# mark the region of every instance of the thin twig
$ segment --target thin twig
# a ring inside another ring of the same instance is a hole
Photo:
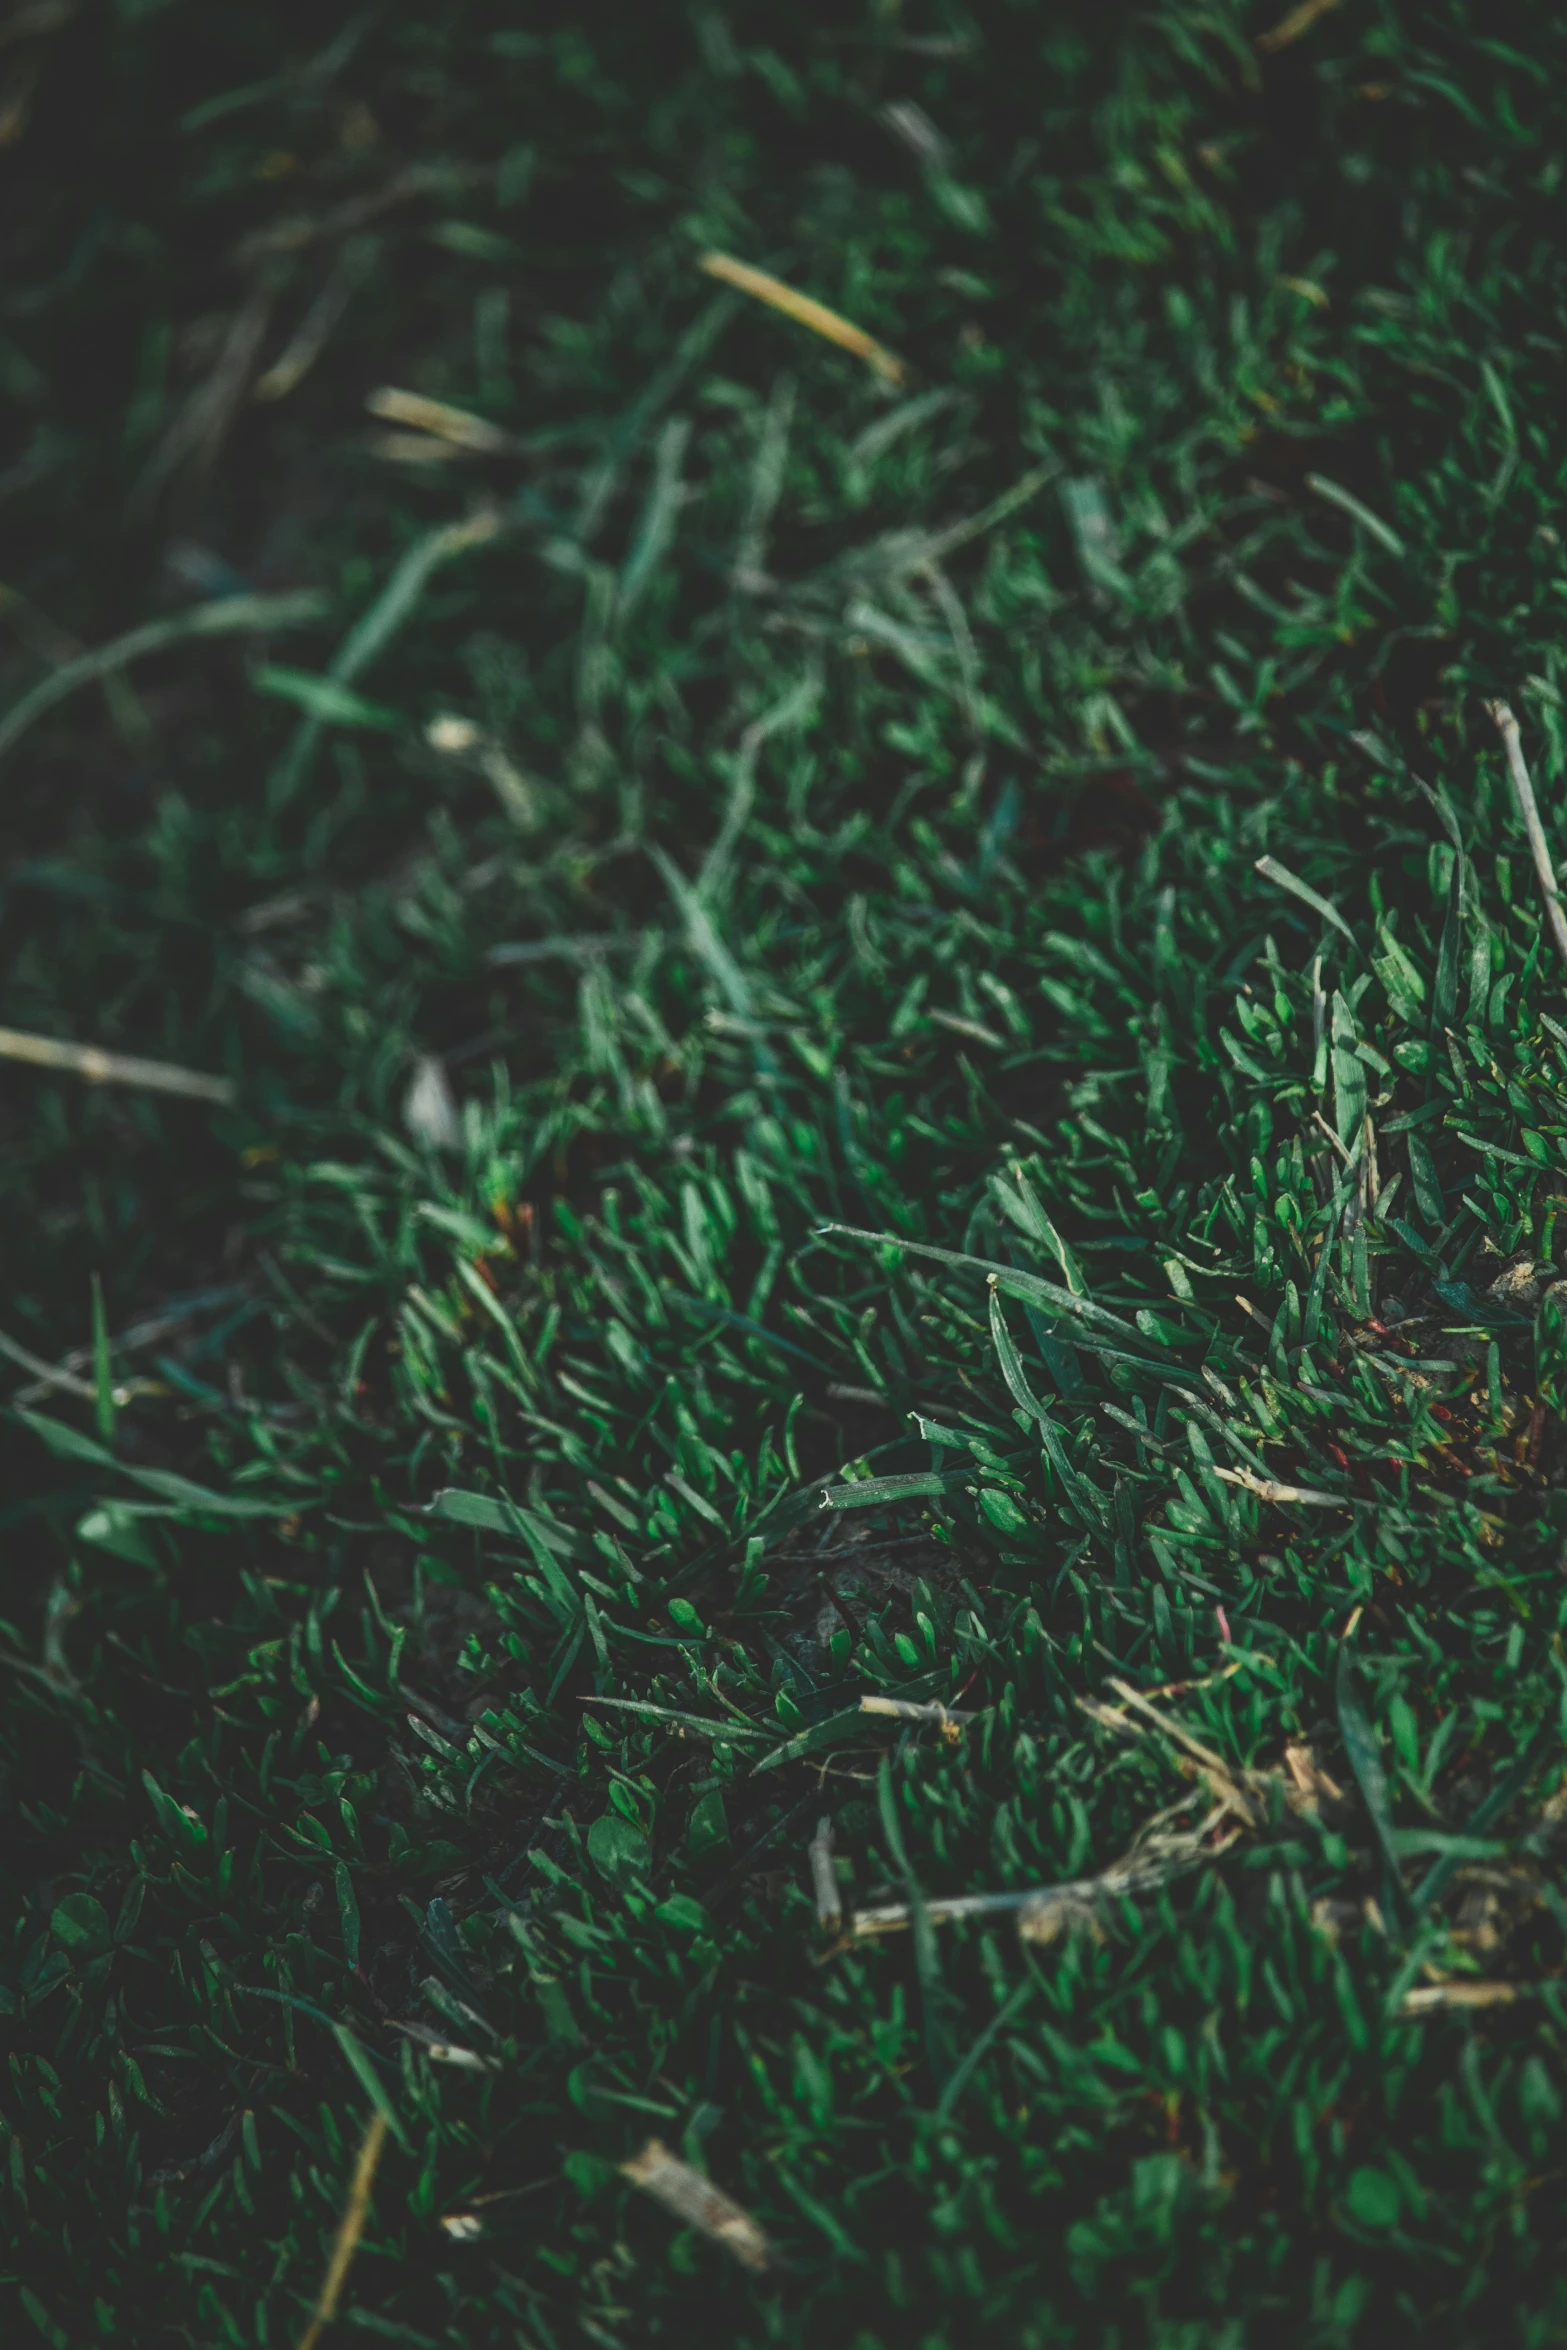
[[[1567,963],[1567,919],[1561,907],[1557,880],[1522,750],[1517,721],[1507,702],[1497,699],[1484,705],[1502,739],[1511,783],[1525,827],[1548,923],[1558,952]]]
[[[94,1397],[97,1389],[79,1376],[94,1358],[91,1346],[75,1348],[51,1365],[14,1342],[0,1337],[0,1351],[36,1374],[32,1383],[14,1392],[11,1403],[25,1407],[54,1389],[77,1394],[86,1400]],[[244,1284],[229,1284],[219,1288],[197,1293],[179,1305],[112,1335],[110,1344],[115,1353],[133,1352],[163,1340],[203,1314],[251,1295]],[[137,1394],[163,1391],[157,1382],[135,1380],[115,1390],[116,1404],[127,1401]]]
[[[300,2338],[296,2350],[314,2350],[327,2326],[332,2322],[367,2219],[374,2180],[389,2126],[381,2114],[373,2112],[363,2140],[326,2273],[310,2323]]]
[[[0,1354],[33,1375],[31,1384],[13,1396],[12,1403],[26,1403],[52,1391],[70,1394],[83,1401],[96,1402],[99,1392],[96,1386],[62,1366],[50,1364],[4,1333],[0,1331]],[[153,1381],[139,1380],[113,1388],[113,1399],[116,1407],[123,1407],[140,1394],[160,1391]]]
[[[904,380],[904,363],[875,339],[831,309],[769,274],[718,251],[704,253],[698,265],[704,272],[775,309],[839,347],[864,360],[879,377],[897,386]]]
[[[164,1062],[143,1059],[40,1035],[0,1028],[0,1058],[71,1073],[91,1083],[119,1084],[209,1101],[222,1106],[232,1106],[237,1096],[233,1082]]]
[[[1313,1121],[1347,1168],[1352,1164],[1351,1155],[1344,1143],[1323,1117],[1320,1111],[1313,1109],[1312,1114]]]

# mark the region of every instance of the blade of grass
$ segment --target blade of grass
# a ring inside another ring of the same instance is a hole
[[[100,1440],[106,1448],[112,1449],[116,1431],[116,1411],[108,1328],[101,1281],[95,1270],[91,1277],[91,1290],[96,1421]]]
[[[316,590],[273,595],[233,595],[202,604],[169,619],[145,624],[61,666],[13,705],[0,722],[0,759],[5,756],[37,720],[82,688],[176,644],[238,633],[258,633],[303,626],[323,615],[327,600]]]

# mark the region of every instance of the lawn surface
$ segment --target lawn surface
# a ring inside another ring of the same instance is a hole
[[[318,2335],[446,2348],[807,2344],[811,2350],[1554,2343],[1567,2335],[1567,1777],[1567,993],[1490,698],[1512,703],[1550,849],[1567,854],[1567,268],[1561,244],[1567,21],[1535,0],[1168,1],[1136,13],[1066,0],[617,9],[35,0],[0,19],[1,1022],[215,1079],[192,1094],[5,1064],[0,1746],[0,2291],[11,2341],[289,2349]],[[699,266],[714,251],[771,272],[875,340],[857,354]]]

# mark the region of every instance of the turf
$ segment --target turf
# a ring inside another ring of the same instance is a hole
[[[1,26],[4,1022],[228,1080],[228,1104],[7,1067],[2,1808],[3,2280],[16,2340],[166,2344],[627,2345],[1547,2344],[1567,2330],[1563,1834],[1567,1504],[1567,1004],[1489,697],[1512,702],[1550,842],[1563,847],[1567,278],[1559,243],[1567,32],[1519,0],[1321,7],[875,4],[635,11],[389,1],[337,21],[183,0],[15,8]],[[700,271],[710,249],[776,273],[896,354],[901,383]],[[750,2215],[713,2241],[624,2170],[653,2136]]]

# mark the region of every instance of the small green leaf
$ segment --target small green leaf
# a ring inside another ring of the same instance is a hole
[[[1380,1749],[1361,1691],[1359,1679],[1347,1646],[1339,1649],[1336,1684],[1337,1710],[1346,1753],[1385,1861],[1385,1884],[1388,1897],[1400,1909],[1403,1904],[1403,1886],[1398,1864],[1398,1846],[1389,1804],[1388,1786]]]
[[[516,1534],[519,1530],[517,1509],[507,1501],[460,1489],[446,1488],[437,1492],[429,1507],[430,1514],[449,1522],[496,1533]]]
[[[608,1811],[593,1822],[587,1833],[586,1843],[590,1858],[606,1876],[616,1879],[645,1874],[649,1861],[648,1839],[630,1821],[617,1811]]]
[[[331,2028],[344,2056],[376,2111],[405,2151],[409,2151],[409,2141],[386,2087],[371,2056],[346,2024],[337,2021]]]
[[[126,1468],[124,1473],[145,1489],[159,1494],[183,1510],[239,1519],[278,1518],[292,1513],[302,1497],[255,1499],[218,1493],[175,1473],[158,1470]]]
[[[1377,2229],[1391,2228],[1397,2221],[1401,2210],[1401,2196],[1397,2183],[1386,2171],[1370,2166],[1361,2166],[1350,2176],[1345,2197],[1345,2206],[1350,2215],[1362,2225]]]
[[[1367,1071],[1355,1048],[1358,1041],[1352,1015],[1342,993],[1335,991],[1332,1003],[1332,1060],[1335,1094],[1335,1125],[1339,1138],[1352,1153],[1360,1143],[1368,1099]]]
[[[107,1913],[96,1899],[84,1892],[65,1896],[55,1907],[51,1915],[51,1933],[66,1950],[86,1956],[96,1955],[109,1948],[111,1937]]]
[[[38,1436],[56,1457],[112,1469],[116,1467],[114,1456],[101,1445],[67,1424],[44,1415],[18,1408],[14,1416]]]
[[[1440,1229],[1445,1220],[1443,1196],[1433,1157],[1424,1138],[1410,1133],[1406,1144],[1414,1200],[1423,1221],[1434,1229]]]
[[[861,1722],[860,1710],[856,1703],[795,1736],[759,1759],[752,1767],[753,1773],[781,1765],[840,1741],[852,1725]]]
[[[691,1933],[703,1932],[709,1924],[707,1913],[700,1902],[687,1895],[674,1895],[656,1906],[654,1914],[660,1921],[679,1930]]]
[[[368,701],[329,677],[284,666],[262,665],[252,672],[251,683],[257,691],[289,701],[319,723],[392,732],[403,723],[396,712]]]
[[[344,1860],[338,1859],[335,1865],[335,1883],[340,1915],[345,1956],[349,1967],[358,1970],[360,1955],[360,1915],[349,1868]]]
[[[148,1512],[137,1505],[110,1501],[96,1506],[78,1521],[75,1531],[77,1539],[149,1569],[156,1569],[159,1564],[158,1554],[139,1520]]]
[[[91,1277],[94,1378],[97,1428],[105,1447],[113,1448],[116,1429],[116,1411],[108,1329],[101,1280],[96,1270]]]
[[[1328,900],[1272,856],[1263,856],[1255,861],[1255,870],[1264,878],[1285,889],[1338,931],[1358,952],[1358,941],[1346,920]]]
[[[939,1497],[956,1480],[955,1476],[931,1472],[916,1473],[864,1479],[823,1489],[820,1507],[835,1510],[890,1504],[914,1499]]]
[[[722,1792],[719,1788],[712,1788],[698,1798],[693,1806],[687,1831],[687,1847],[692,1860],[699,1860],[730,1846],[730,1832]]]
[[[1340,509],[1394,556],[1402,556],[1405,550],[1403,542],[1388,524],[1351,492],[1329,478],[1311,472],[1306,477],[1306,486],[1317,496]]]

